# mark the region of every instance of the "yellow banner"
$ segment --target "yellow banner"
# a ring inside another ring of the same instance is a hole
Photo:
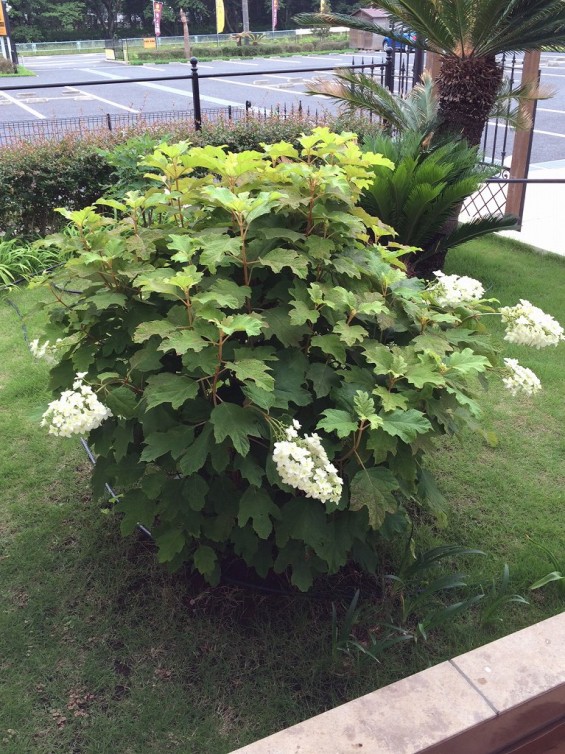
[[[218,34],[223,32],[225,24],[225,9],[223,0],[216,0],[216,18],[217,32]]]
[[[3,5],[2,0],[0,0],[0,36],[7,36],[7,32],[4,15]]]

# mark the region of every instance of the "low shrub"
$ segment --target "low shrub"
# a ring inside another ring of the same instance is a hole
[[[262,41],[258,44],[240,45],[229,43],[218,46],[201,44],[193,45],[191,49],[192,54],[199,59],[215,59],[223,57],[266,57],[264,56],[319,51],[335,51],[347,49],[349,43],[345,40],[328,40],[324,39],[310,42],[290,43],[274,43]],[[187,60],[182,46],[176,47],[170,46],[154,50],[129,49],[129,60],[146,62],[153,61],[162,61]]]
[[[218,147],[190,148],[188,143],[162,144],[142,162],[154,186],[143,192],[129,192],[122,201],[101,199],[111,217],[94,207],[64,213],[77,229],[61,246],[75,255],[65,270],[83,296],[55,307],[51,314],[53,336],[58,337],[59,363],[51,370],[52,386],[62,397],[51,404],[43,419],[55,436],[86,432],[98,457],[93,477],[94,495],[104,495],[106,482],[118,490],[122,533],[131,533],[139,522],[153,531],[159,559],[174,568],[187,561],[213,584],[220,578],[222,559],[237,556],[263,576],[270,570],[287,573],[299,589],[308,589],[317,575],[336,572],[350,560],[373,572],[381,537],[393,538],[410,530],[409,509],[418,504],[444,519],[443,501],[424,463],[436,437],[476,424],[475,382],[498,362],[480,317],[494,312],[477,280],[443,277],[432,287],[406,275],[398,258],[405,249],[388,250],[368,240],[390,231],[356,205],[361,191],[371,179],[371,166],[388,163],[383,156],[361,152],[353,134],[336,135],[319,128],[299,139],[299,150],[286,141],[236,155]],[[514,341],[554,346],[564,335],[557,323],[525,303],[502,311]],[[509,363],[505,385],[513,392],[539,390],[535,374]]]
[[[15,68],[11,61],[5,58],[0,56],[0,74],[11,74],[15,73]]]
[[[0,151],[0,234],[9,237],[33,238],[61,227],[61,218],[54,212],[57,207],[64,206],[70,209],[82,207],[98,198],[109,184],[111,169],[106,161],[99,153],[98,148],[108,141],[105,135],[91,135],[86,138],[68,136],[60,140],[50,140],[29,142],[23,141],[15,145],[5,146]]]
[[[226,144],[233,151],[258,148],[261,142],[280,139],[296,142],[301,133],[310,131],[313,123],[306,112],[302,118],[297,113],[286,117],[248,117],[240,121],[217,120],[203,123],[201,132],[195,132],[191,121],[148,123],[140,121],[138,125],[123,131],[71,134],[60,140],[24,142],[4,146],[0,152],[0,185],[4,188],[0,193],[0,235],[30,239],[58,230],[67,222],[56,210],[59,206],[74,210],[95,201],[111,186],[119,194],[144,182],[138,164],[141,157],[148,153],[164,138],[171,140],[190,139],[195,145]],[[369,133],[373,126],[360,118],[355,124],[362,134]],[[341,131],[345,119],[326,120]]]

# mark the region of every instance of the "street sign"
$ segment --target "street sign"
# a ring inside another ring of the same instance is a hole
[[[0,36],[4,36],[4,37],[8,36],[5,18],[4,13],[4,8],[2,0],[0,0]]]

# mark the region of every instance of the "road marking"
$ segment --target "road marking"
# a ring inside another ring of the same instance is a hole
[[[547,135],[548,136],[560,138],[565,138],[565,134],[561,134],[553,132],[546,131],[544,130],[534,129],[534,133],[537,134]]]
[[[270,86],[266,85],[260,85],[229,80],[216,77],[212,77],[208,80],[224,83],[231,85],[240,86],[251,88],[255,88],[263,90],[268,90],[277,92],[280,96],[282,90],[285,93],[293,94],[299,96],[304,96],[306,92],[302,91],[297,92],[290,89],[281,90],[281,87]]]
[[[104,103],[112,106],[135,114],[139,114],[140,110],[135,109],[104,98],[77,88],[72,86],[67,86],[66,89],[76,92]]]
[[[143,69],[155,70],[156,71],[163,72],[163,68],[161,67],[153,66],[149,64],[143,64]]]
[[[89,73],[111,79],[122,79],[124,75],[118,75],[93,69],[77,69],[82,72]]]
[[[544,77],[554,77],[565,78],[565,74],[555,74],[545,73],[544,71]]]
[[[137,82],[133,81],[130,83],[136,83],[137,85],[158,90],[180,95],[186,97],[193,98],[192,92],[168,86],[161,85],[156,83],[144,82]],[[245,104],[201,94],[200,97],[201,101],[210,102],[217,105],[228,106],[243,108]]]
[[[239,61],[231,60],[230,61],[226,61],[231,64],[256,67],[260,64],[259,63],[255,63]]]
[[[5,92],[1,91],[0,90],[0,94],[6,98],[10,102],[20,107],[25,110],[39,119],[44,119],[47,117],[20,101]]]
[[[327,62],[328,61],[333,62],[331,61],[343,62],[343,58],[331,57],[325,57],[319,56],[309,55],[307,56],[299,56],[304,60],[322,60]]]
[[[192,67],[190,62],[182,62],[178,61],[169,65],[179,65]],[[199,61],[198,66],[198,70],[202,69],[200,68],[212,69],[215,67],[211,65],[201,64]]]
[[[561,114],[565,114],[565,110],[561,110],[548,108],[538,107],[537,110],[538,111],[548,112]]]

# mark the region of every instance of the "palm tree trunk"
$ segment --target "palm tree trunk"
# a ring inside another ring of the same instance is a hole
[[[440,73],[438,77],[440,133],[461,135],[473,146],[479,146],[484,127],[495,102],[497,93],[502,83],[503,69],[494,56],[473,58],[458,58],[444,56],[442,60]]]

